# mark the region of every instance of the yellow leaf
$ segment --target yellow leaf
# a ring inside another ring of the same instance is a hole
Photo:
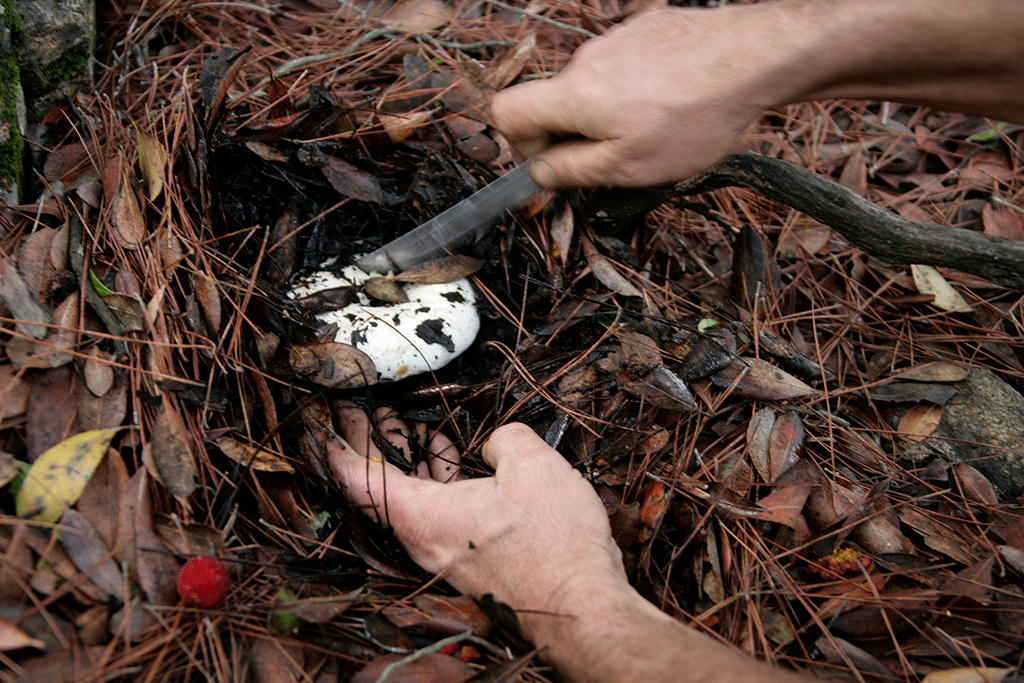
[[[106,452],[113,437],[121,428],[117,427],[83,432],[69,438],[45,451],[31,466],[16,497],[16,511],[18,516],[51,523],[57,522],[66,510],[77,501],[90,477]]]
[[[220,437],[214,441],[226,456],[234,461],[260,471],[293,473],[295,468],[281,457],[266,450],[240,442],[229,437]]]
[[[934,297],[933,303],[937,308],[950,312],[966,313],[973,311],[963,298],[936,269],[930,266],[913,264],[911,270],[915,285],[920,293],[924,295],[930,295]]]
[[[153,202],[161,194],[164,182],[165,167],[167,162],[167,152],[158,140],[144,131],[136,124],[135,129],[139,158],[139,162],[143,177],[148,199]]]
[[[968,667],[931,672],[925,676],[924,683],[999,683],[1015,669],[1009,668],[975,667]]]

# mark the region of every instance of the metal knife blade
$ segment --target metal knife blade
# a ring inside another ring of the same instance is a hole
[[[520,208],[541,188],[530,176],[528,161],[515,168],[462,201],[411,231],[367,255],[358,258],[355,263],[366,272],[386,272],[390,270],[402,270],[437,257],[449,254],[455,249],[475,240],[506,212]]]

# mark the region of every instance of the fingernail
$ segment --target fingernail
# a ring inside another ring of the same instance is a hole
[[[535,182],[544,187],[555,187],[558,183],[558,178],[554,170],[550,164],[540,157],[531,162],[530,173]]]

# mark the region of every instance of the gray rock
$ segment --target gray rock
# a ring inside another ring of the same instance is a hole
[[[92,57],[95,39],[95,0],[0,0],[4,6],[11,6],[20,16],[20,26],[12,28],[10,42],[19,59],[22,85],[28,106],[29,119],[35,121],[92,81]]]

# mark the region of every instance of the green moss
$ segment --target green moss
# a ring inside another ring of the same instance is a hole
[[[9,27],[12,33],[12,38],[17,39],[23,32],[23,26],[22,19],[19,13],[14,9],[13,0],[0,0],[0,22]]]
[[[17,125],[17,110],[19,75],[18,61],[12,53],[0,54],[0,117],[9,127],[7,131],[7,140],[0,144],[0,182],[6,191],[15,183],[20,183],[22,173],[23,139]]]
[[[43,72],[46,87],[51,87],[65,82],[81,80],[90,57],[90,47],[84,44],[80,44],[68,50],[56,61],[46,66]]]

